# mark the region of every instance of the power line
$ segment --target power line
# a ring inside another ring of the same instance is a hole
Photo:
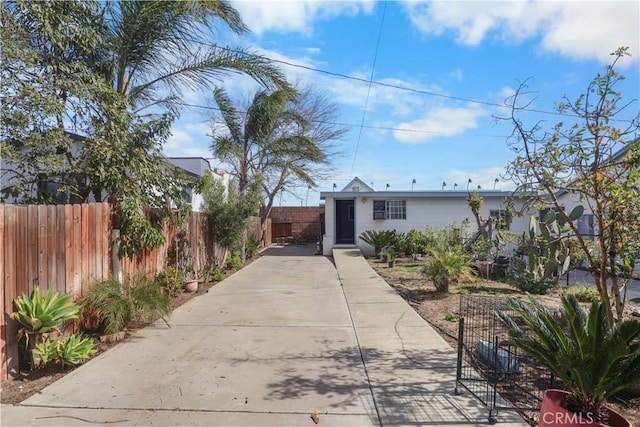
[[[357,124],[340,122],[321,120],[313,120],[314,123],[333,125],[354,128],[361,128],[376,130],[396,131],[405,132],[427,134],[436,134],[439,132],[420,129],[393,127],[369,125]],[[180,101],[176,103],[186,107],[196,108],[214,111],[221,111],[221,108],[195,104]],[[509,135],[488,135],[476,134],[473,136],[496,138],[507,138]],[[238,110],[239,113],[246,113],[247,111]]]
[[[360,143],[368,105],[375,70],[379,49],[384,21],[385,19],[387,4],[386,0],[384,4],[382,16],[379,28],[379,31],[375,49],[374,57],[371,70],[363,112],[359,130],[353,159],[351,169],[351,173],[353,173]]]

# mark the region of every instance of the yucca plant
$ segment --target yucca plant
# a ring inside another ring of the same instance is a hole
[[[379,256],[382,250],[385,246],[390,245],[393,241],[395,237],[395,231],[391,230],[366,230],[359,235],[359,239],[370,245],[374,248],[375,255]]]
[[[561,318],[532,297],[527,301],[509,298],[507,304],[508,308],[514,311],[522,322],[501,311],[496,312],[497,317],[506,328],[511,342],[546,366],[561,382],[571,395],[564,405],[567,410],[592,417],[599,421],[605,421],[607,411],[604,410],[608,398],[626,389],[640,380],[640,323],[636,320],[627,320],[609,327],[605,303],[593,302],[588,312],[581,308],[576,298],[572,295],[563,295],[561,299],[562,303],[562,314]]]

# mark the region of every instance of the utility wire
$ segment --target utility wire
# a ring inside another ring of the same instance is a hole
[[[362,134],[367,111],[374,74],[378,55],[384,21],[385,19],[387,4],[385,0],[383,9],[382,16],[380,23],[378,36],[375,49],[374,57],[371,70],[370,79],[369,77],[367,92],[361,121],[359,130],[353,159],[351,169],[351,175],[354,169]]]

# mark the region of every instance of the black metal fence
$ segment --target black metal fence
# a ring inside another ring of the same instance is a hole
[[[482,402],[488,409],[488,419],[491,424],[496,423],[499,410],[516,410],[527,413],[528,418],[533,419],[539,408],[543,390],[553,387],[553,377],[547,369],[538,365],[532,358],[513,345],[509,344],[506,330],[494,315],[499,310],[512,316],[518,322],[517,315],[506,307],[506,298],[493,296],[461,295],[456,384],[455,393],[469,392]]]

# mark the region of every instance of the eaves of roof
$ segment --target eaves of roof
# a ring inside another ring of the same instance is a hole
[[[432,191],[385,191],[363,192],[320,192],[320,199],[325,201],[327,197],[338,199],[352,199],[357,197],[362,198],[378,198],[382,199],[397,198],[403,199],[424,198],[441,198],[466,199],[470,193],[466,191],[440,191],[434,190]],[[530,193],[502,191],[476,191],[475,193],[484,198],[499,198],[503,199],[509,197],[528,197]]]

